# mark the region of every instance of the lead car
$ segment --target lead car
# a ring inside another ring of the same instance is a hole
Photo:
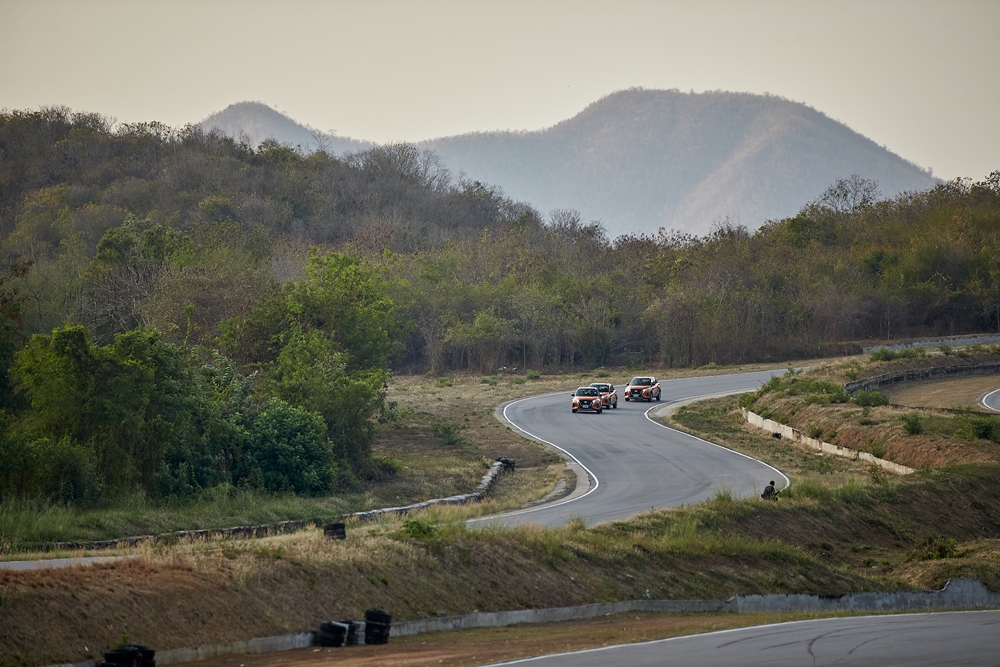
[[[625,391],[625,401],[632,401],[644,400],[648,401],[660,401],[661,390],[658,382],[654,377],[644,376],[637,376],[630,381]]]
[[[572,412],[575,413],[579,411],[592,411],[598,414],[602,413],[602,401],[600,393],[595,387],[579,387],[572,395]]]

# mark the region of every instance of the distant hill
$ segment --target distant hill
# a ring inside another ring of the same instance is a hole
[[[889,197],[901,191],[926,189],[940,182],[927,172],[810,107],[775,96],[720,92],[693,94],[671,91],[633,89],[609,94],[570,119],[542,131],[476,133],[425,141],[453,171],[465,171],[469,177],[500,185],[512,198],[527,201],[544,212],[557,208],[577,208],[586,219],[600,218],[612,236],[627,232],[655,233],[661,225],[703,235],[714,221],[727,216],[754,229],[767,220],[790,216],[825,190],[836,179],[856,174],[878,181],[881,194]]]
[[[855,174],[878,181],[883,196],[931,187],[940,182],[927,172],[811,107],[775,96],[721,92],[695,94],[675,91],[632,89],[607,95],[566,121],[541,131],[473,133],[421,142],[418,146],[435,151],[452,172],[502,187],[509,197],[529,203],[544,213],[557,208],[578,209],[586,220],[600,219],[612,236],[630,232],[656,233],[661,226],[704,235],[715,221],[726,217],[755,229],[768,220],[791,216],[838,179]],[[312,151],[317,147],[314,131],[260,103],[242,102],[203,120],[202,127],[218,127],[233,137],[244,131],[255,143],[268,137]],[[373,144],[326,134],[327,150],[338,153],[366,148]]]
[[[301,148],[308,153],[318,149],[322,143],[327,151],[333,153],[341,153],[365,149],[372,146],[372,142],[361,141],[320,131],[297,122],[285,115],[260,102],[245,101],[230,105],[225,109],[211,115],[198,125],[207,131],[216,128],[228,135],[237,138],[242,134],[246,135],[255,147],[265,140],[272,138],[283,144]]]

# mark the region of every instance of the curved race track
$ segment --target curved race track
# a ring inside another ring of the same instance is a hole
[[[618,409],[607,409],[601,414],[570,412],[570,391],[522,399],[503,406],[501,415],[515,430],[559,449],[570,459],[575,459],[590,475],[589,491],[562,501],[492,517],[506,524],[534,522],[548,526],[561,525],[578,516],[588,523],[622,519],[643,511],[705,501],[725,487],[736,497],[758,493],[769,480],[775,480],[779,489],[787,485],[787,478],[769,465],[654,422],[646,414],[648,410],[692,398],[754,390],[782,370],[751,373],[680,379],[661,382],[662,402],[626,402],[620,398]]]
[[[501,664],[546,667],[593,667],[609,665],[628,665],[634,667],[659,667],[663,665],[697,665],[701,667],[789,667],[834,665],[846,667],[891,666],[980,666],[1000,664],[1000,611],[986,611],[894,615],[823,619],[744,628],[628,645],[623,645],[519,660]]]

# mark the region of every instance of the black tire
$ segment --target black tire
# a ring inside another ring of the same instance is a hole
[[[346,633],[349,628],[348,624],[345,622],[323,622],[320,626],[320,631],[332,634],[339,634]]]
[[[136,667],[141,661],[141,654],[137,649],[123,647],[105,652],[104,657],[104,663],[124,667]]]
[[[388,643],[390,632],[390,625],[387,623],[381,623],[373,621],[366,621],[365,634],[365,644],[372,645],[384,644]]]
[[[661,395],[658,393],[656,396],[656,400],[658,403],[661,399]]]
[[[366,609],[365,616],[366,622],[371,622],[388,625],[391,623],[391,614],[375,608]]]
[[[600,415],[602,413],[602,409],[600,408],[599,407],[596,411],[596,414]]]

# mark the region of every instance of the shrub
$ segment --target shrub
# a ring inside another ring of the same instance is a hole
[[[861,391],[851,400],[858,405],[864,407],[871,407],[888,405],[889,401],[887,394],[877,391]]]
[[[952,354],[953,350],[951,346],[947,344],[941,344],[938,349],[941,353],[947,356]]]
[[[902,416],[901,419],[905,432],[910,435],[920,435],[923,431],[923,426],[919,414],[915,413]]]
[[[437,434],[443,443],[450,446],[460,444],[465,441],[463,432],[464,425],[449,423],[440,423],[435,429]]]
[[[529,370],[526,374],[527,379],[532,380],[540,380],[540,372],[536,370]]]
[[[526,383],[526,378],[521,376],[516,376],[511,379],[511,384],[516,385],[521,385]]]
[[[807,435],[811,438],[818,439],[822,436],[824,430],[822,426],[816,425],[811,423],[807,425],[806,431]]]
[[[407,536],[417,539],[425,539],[434,536],[438,530],[436,526],[418,518],[410,519],[404,521],[401,533]]]
[[[968,439],[985,439],[1000,443],[1000,420],[991,416],[965,416],[960,419],[961,426],[955,435]]]

